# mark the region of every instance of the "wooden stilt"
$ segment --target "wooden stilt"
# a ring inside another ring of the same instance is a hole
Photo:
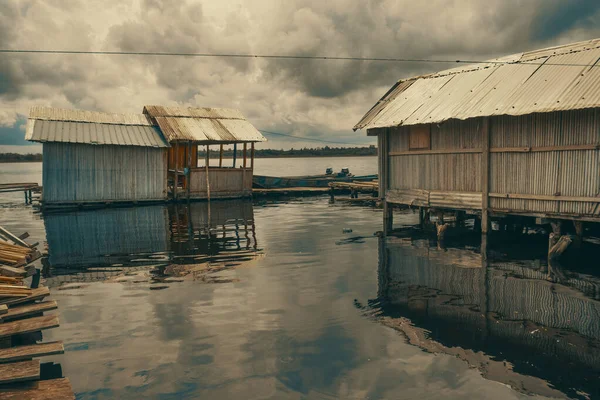
[[[487,234],[489,229],[489,214],[488,210],[489,204],[489,194],[490,156],[490,119],[485,117],[483,124],[481,165],[482,177],[481,175],[482,200],[481,230],[483,234]]]
[[[209,169],[209,145],[206,145],[206,159],[205,163],[206,181],[206,185],[207,199],[210,203],[210,188]]]
[[[425,225],[425,211],[423,207],[419,207],[419,225],[420,229],[424,229]]]
[[[247,143],[244,143],[243,146],[243,169],[246,169],[247,163]]]
[[[384,231],[387,235],[387,233],[392,231],[393,229],[393,205],[386,200],[384,200]]]
[[[577,247],[581,247],[583,241],[584,233],[583,226],[583,222],[581,221],[573,221],[575,232],[576,233],[574,238],[573,245]]]
[[[254,165],[255,149],[255,145],[253,141],[251,144],[251,165],[250,167],[253,171]]]
[[[220,145],[219,162],[219,168],[223,167],[222,166],[223,156],[223,144]]]
[[[237,154],[237,143],[234,143],[233,148],[233,168],[237,167],[236,166]]]
[[[186,184],[187,199],[189,200],[190,198],[191,182],[191,171],[192,159],[191,161],[192,155],[192,145],[191,140],[189,143],[188,141],[187,152],[187,172],[185,176]]]
[[[174,171],[175,171],[174,175],[175,175],[174,179],[173,196],[174,199],[177,200],[178,183],[179,179],[178,165],[179,147],[179,143],[175,141],[174,156]]]

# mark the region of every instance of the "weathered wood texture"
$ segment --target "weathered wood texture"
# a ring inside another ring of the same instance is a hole
[[[57,379],[40,381],[23,383],[18,386],[4,389],[0,389],[0,400],[74,400],[75,396],[69,380],[66,378]]]
[[[453,208],[469,210],[481,210],[482,198],[481,193],[432,191],[409,189],[407,190],[387,190],[386,200],[392,203],[426,207],[441,208]]]
[[[35,357],[40,357],[59,354],[64,354],[64,346],[62,341],[58,341],[56,342],[50,342],[24,346],[20,346],[2,349],[0,349],[0,363],[10,363],[20,361],[29,360]]]
[[[0,316],[4,315],[8,312],[8,308],[7,305],[3,304],[1,305],[0,306]]]
[[[207,171],[210,183],[210,194],[211,198],[228,197],[230,198],[251,196],[252,192],[252,170],[248,169],[218,168],[211,168]],[[190,196],[193,198],[207,198],[206,169],[191,169],[191,185]]]
[[[600,194],[600,109],[569,111],[520,116],[504,116],[490,117],[489,147],[489,208],[491,212],[497,211],[528,215],[555,215],[567,218],[600,221],[600,205],[595,200]],[[389,190],[421,190],[455,192],[484,192],[482,178],[485,137],[482,133],[484,118],[475,118],[464,121],[453,120],[431,126],[431,149],[410,151],[409,143],[410,135],[407,127],[390,128],[389,147],[386,151],[385,160],[379,159],[382,166],[389,162]],[[386,173],[382,167],[379,173]],[[382,182],[387,178],[381,175]]]
[[[25,361],[6,364],[0,364],[0,384],[5,384],[10,383],[27,381],[40,379],[40,360],[32,360],[30,361]]]
[[[59,321],[57,316],[51,315],[49,316],[44,316],[9,322],[7,322],[0,324],[0,338],[8,337],[13,335],[29,333],[54,328],[59,326]]]
[[[40,287],[36,289],[32,289],[32,294],[26,297],[11,299],[0,299],[0,304],[5,304],[9,306],[26,303],[42,299],[50,294],[49,288],[45,287]]]
[[[0,315],[0,321],[7,321],[28,316],[35,315],[40,313],[57,309],[57,305],[56,301],[46,301],[35,303],[28,304],[10,308],[6,314]]]

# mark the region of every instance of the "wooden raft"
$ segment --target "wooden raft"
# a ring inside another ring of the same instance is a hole
[[[43,300],[51,293],[47,287],[27,287],[24,282],[25,277],[33,275],[32,282],[39,282],[37,269],[29,264],[42,255],[34,247],[23,241],[28,235],[24,234],[18,237],[0,226],[0,400],[11,399],[28,399],[35,400],[52,399],[59,400],[76,398],[67,378],[48,379],[42,380],[40,357],[65,353],[63,342],[38,343],[41,331],[59,326],[58,315],[42,315],[46,312],[57,309],[57,302]]]

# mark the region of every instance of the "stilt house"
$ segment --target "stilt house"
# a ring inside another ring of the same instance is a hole
[[[104,204],[109,203],[131,203],[155,201],[165,201],[167,197],[167,149],[169,145],[158,128],[143,114],[116,114],[42,107],[31,108],[26,128],[26,140],[43,143],[43,189],[42,202],[44,206]]]
[[[153,106],[145,106],[143,112],[162,132],[171,145],[168,157],[168,170],[170,193],[173,199],[184,198],[197,199],[250,197],[252,193],[252,185],[254,161],[254,143],[266,141],[264,137],[238,110],[211,108],[188,108]],[[233,145],[234,155],[231,166],[225,166],[223,160],[223,145]],[[219,146],[219,165],[210,166],[210,146]],[[204,166],[198,166],[198,145],[205,146],[205,157]],[[243,145],[243,153],[241,161],[236,158],[238,144]]]
[[[390,217],[390,205],[400,204],[433,209],[460,210],[481,215],[483,232],[487,231],[489,216],[520,216],[600,222],[600,38],[569,45],[522,53],[491,61],[402,80],[396,83],[356,125],[354,129],[366,129],[368,135],[377,136],[379,152],[380,195],[384,197],[387,208],[386,217]]]

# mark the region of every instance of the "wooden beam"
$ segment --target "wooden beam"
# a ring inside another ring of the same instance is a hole
[[[19,334],[30,333],[52,328],[59,327],[59,322],[58,317],[54,315],[37,317],[0,324],[0,338],[8,337]]]
[[[75,396],[69,380],[66,378],[59,378],[61,379],[56,379],[22,383],[15,387],[0,389],[0,400],[20,400],[24,399],[33,400],[75,400]]]
[[[255,149],[255,144],[253,141],[251,144],[251,167],[252,171],[254,167]]]
[[[526,147],[514,147],[492,148],[491,147],[490,152],[495,153],[516,153],[538,152],[561,151],[570,151],[591,150],[595,150],[600,149],[600,144],[596,143],[596,144],[571,145],[555,146]]]
[[[490,193],[489,196],[495,198],[517,199],[530,200],[555,201],[587,202],[594,203],[600,203],[600,197],[591,197],[569,196],[538,195],[530,194],[524,194],[502,193]]]
[[[174,199],[177,199],[178,184],[179,178],[178,164],[179,148],[179,144],[176,140],[175,144],[174,153],[174,165],[175,175],[174,184],[173,195]]]
[[[247,163],[247,143],[243,143],[243,169],[246,169]]]
[[[37,303],[33,303],[10,308],[6,314],[0,315],[0,320],[6,321],[33,315],[57,309],[57,305],[56,301],[45,301]]]
[[[237,154],[237,143],[234,143],[233,148],[233,168],[237,167],[236,166]]]
[[[206,148],[206,159],[205,166],[206,184],[207,200],[210,201],[211,194],[210,192],[210,188],[209,169],[209,146],[207,143]]]
[[[59,354],[64,354],[64,346],[62,341],[57,341],[53,342],[42,343],[24,346],[10,347],[11,348],[0,349],[0,363],[6,363],[29,360],[35,357],[40,357]]]
[[[452,154],[475,153],[481,153],[482,149],[473,148],[471,149],[447,149],[425,150],[418,150],[395,152],[389,152],[388,155],[391,156],[420,155],[424,155],[447,154]]]
[[[4,304],[0,305],[0,315],[6,315],[4,314],[8,313],[8,306]]]
[[[0,384],[3,384],[36,380],[40,379],[40,360],[32,360],[30,361],[25,361],[7,364],[0,365]]]
[[[526,153],[539,152],[562,151],[600,150],[600,144],[584,144],[582,145],[547,146],[537,147],[493,147],[489,148],[489,153]],[[424,155],[449,154],[482,153],[486,150],[482,148],[469,148],[467,149],[446,149],[424,150],[418,150],[394,152],[389,152],[388,155],[391,156]]]
[[[482,228],[482,234],[487,234],[489,225],[489,213],[488,209],[489,205],[489,188],[490,166],[490,133],[491,127],[490,118],[486,117],[483,121],[482,128],[482,144],[481,167],[482,206],[482,216],[481,220]]]
[[[222,148],[224,147],[222,143],[220,146],[219,159],[219,168],[222,168],[223,154],[224,149]]]
[[[17,268],[9,266],[5,266],[3,265],[1,266],[0,267],[0,274],[9,277],[25,277],[27,274],[25,270],[21,268]]]

